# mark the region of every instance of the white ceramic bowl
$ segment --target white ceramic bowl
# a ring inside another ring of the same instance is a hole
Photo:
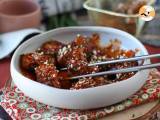
[[[45,104],[53,106],[62,108],[75,109],[89,109],[107,106],[121,101],[127,98],[133,94],[138,90],[140,89],[147,79],[149,72],[148,70],[145,70],[137,72],[134,76],[126,80],[119,82],[107,85],[79,90],[68,90],[60,89],[48,86],[34,81],[29,79],[22,75],[19,66],[19,58],[21,54],[31,52],[38,48],[43,43],[46,41],[50,40],[52,38],[59,41],[67,43],[72,40],[74,39],[77,34],[90,35],[95,32],[100,34],[102,42],[102,44],[106,43],[111,39],[117,38],[122,41],[122,44],[123,48],[130,49],[140,48],[141,50],[141,55],[147,55],[148,53],[144,46],[134,37],[127,33],[116,29],[105,27],[94,27],[88,26],[86,27],[71,27],[61,28],[49,31],[34,37],[20,45],[18,49],[15,52],[12,58],[11,65],[11,72],[12,78],[14,82],[20,90],[24,92],[24,94],[36,100]],[[150,62],[145,60],[144,64],[148,64]]]

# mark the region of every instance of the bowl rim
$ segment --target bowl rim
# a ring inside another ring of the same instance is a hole
[[[110,10],[106,10],[94,7],[90,6],[89,3],[93,0],[88,0],[83,3],[83,7],[88,10],[101,13],[107,14],[119,17],[130,18],[137,18],[140,16],[137,14],[126,14],[118,12],[115,12]],[[150,0],[148,4],[146,5],[150,5],[154,3],[156,1],[154,0]]]
[[[113,83],[105,85],[94,87],[87,88],[75,90],[75,89],[72,90],[68,89],[54,88],[56,87],[49,86],[30,79],[26,77],[20,72],[15,68],[16,64],[14,64],[17,59],[17,52],[18,54],[20,50],[25,48],[27,45],[28,47],[27,43],[29,43],[36,38],[49,34],[55,32],[64,31],[69,29],[73,31],[79,29],[77,30],[81,30],[80,31],[85,29],[89,30],[87,31],[92,30],[90,31],[100,29],[103,31],[107,30],[111,30],[115,32],[119,32],[134,39],[136,43],[143,47],[144,48],[142,48],[145,55],[149,54],[148,53],[147,49],[144,46],[139,40],[130,34],[124,31],[117,29],[109,27],[93,26],[74,26],[72,27],[64,27],[51,30],[45,32],[31,38],[26,41],[19,46],[15,51],[12,57],[10,67],[11,72],[11,76],[12,76],[14,70],[14,74],[19,74],[17,75],[22,77],[22,78],[30,81],[34,84],[38,84],[42,86],[49,87],[47,88],[54,89],[60,91],[77,92],[85,91],[88,90],[92,90],[96,88],[102,88],[108,86],[113,86],[114,84],[121,83],[121,84],[126,82],[130,79],[131,79],[141,72],[142,71],[139,71],[133,76],[129,78],[128,79]],[[146,59],[145,62],[147,62]],[[17,65],[18,67],[20,66],[18,65]]]

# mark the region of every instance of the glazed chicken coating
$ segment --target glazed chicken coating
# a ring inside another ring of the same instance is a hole
[[[74,81],[68,80],[63,79],[69,77],[69,72],[67,71],[59,71],[58,76],[59,82],[60,80],[61,88],[66,89],[70,89],[70,87],[72,86],[72,82]]]
[[[86,53],[85,52],[84,46],[79,46],[75,44],[73,46],[72,42],[71,44],[69,44],[65,46],[61,49],[59,49],[57,57],[57,60],[60,65],[64,67],[67,67],[68,63],[66,63],[72,59],[74,59],[76,61],[78,60],[82,62],[83,63],[79,63],[77,64],[82,64],[87,65]]]
[[[57,56],[59,64],[61,64],[61,66],[63,66],[67,67],[67,68],[72,74],[77,75],[90,73],[99,71],[98,70],[98,67],[96,66],[92,67],[88,67],[88,65],[87,56],[85,52],[85,48],[83,47],[72,47],[74,48],[69,48],[69,50],[67,49],[66,51],[68,52],[63,52],[63,48],[64,49],[63,47],[61,52],[60,50],[61,54],[60,52],[59,56]],[[66,50],[66,47],[65,48]]]
[[[127,50],[121,49],[121,43],[118,39],[111,40],[108,44],[101,46],[100,43],[100,38],[99,34],[93,34],[89,37],[79,35],[70,43],[65,45],[57,41],[49,41],[45,43],[35,52],[21,55],[20,60],[23,75],[36,81],[44,84],[58,88],[67,89],[82,89],[86,88],[99,86],[112,83],[126,79],[134,75],[135,72],[126,73],[122,73],[110,75],[106,75],[97,77],[92,77],[74,80],[66,79],[74,76],[81,75],[99,72],[104,71],[119,69],[127,67],[135,66],[139,65],[137,61],[128,62],[124,63],[111,64],[95,66],[87,66],[92,63],[110,60],[123,58],[127,58],[134,57],[137,51],[138,50]],[[67,70],[60,70],[66,66]]]
[[[73,49],[68,55],[68,60],[66,61],[67,65],[66,63],[68,70],[70,70],[74,72],[80,71],[81,69],[87,67],[88,62],[87,64],[86,54],[84,52],[84,48],[73,48]]]
[[[63,47],[65,45],[63,43],[56,41],[47,41],[49,42],[45,42],[40,48],[40,51],[42,51],[46,54],[52,55],[56,55],[59,49]]]
[[[32,57],[33,53],[27,53],[29,54],[24,54],[20,56],[20,60],[21,66],[22,68],[30,71],[34,69],[34,67],[38,66],[37,65],[35,60],[33,56]]]
[[[98,67],[96,66],[92,67],[88,67],[88,63],[90,60],[91,56],[90,54],[94,48],[96,48],[99,44],[98,45],[99,39],[99,35],[97,34],[93,34],[91,38],[89,38],[79,35],[76,38],[73,42],[65,46],[61,49],[58,52],[57,60],[59,64],[63,67],[67,67],[71,72],[72,73],[75,75],[77,75],[73,73],[83,74],[86,73],[98,72]]]
[[[60,83],[58,79],[58,70],[57,72],[56,67],[52,64],[41,64],[41,65],[35,68],[35,72],[36,76],[38,82],[53,86],[54,87],[60,88],[61,87]]]
[[[44,64],[42,63],[54,64],[55,63],[55,59],[51,56],[50,55],[46,55],[39,53],[33,52],[35,53],[29,53],[21,55],[20,59],[21,67],[32,72],[33,71],[35,70],[33,69],[39,65]]]
[[[94,33],[91,37],[87,37],[80,35],[78,35],[75,40],[71,43],[72,47],[77,47],[75,46],[79,47],[83,47],[84,48],[84,52],[87,54],[87,58],[88,62],[90,61],[90,57],[93,55],[92,52],[95,48],[96,50],[100,48],[100,44],[98,43],[100,43],[100,39],[99,35],[95,33],[95,35]]]
[[[82,36],[81,35],[77,35],[77,36],[74,41],[60,49],[59,49],[57,57],[57,60],[60,65],[64,67],[66,66],[66,63],[69,59],[70,61],[70,58],[75,56],[76,52],[78,55],[78,52],[80,52],[79,56],[75,58],[77,59],[78,58],[80,61],[81,59],[79,59],[80,57],[85,61],[86,61],[86,62],[90,60],[87,59],[90,53],[92,53],[93,49],[97,48],[99,41],[99,35],[97,34],[93,34],[91,38]]]
[[[134,61],[130,62],[118,63],[114,65],[114,68],[119,69],[128,68],[136,66],[138,66],[138,62],[137,61]],[[130,72],[128,73],[120,73],[116,74],[116,80],[119,81],[127,79],[131,77],[136,73],[134,72]]]
[[[81,89],[93,87],[100,86],[105,84],[109,84],[110,82],[104,78],[102,77],[96,77],[94,78],[88,78],[80,79],[79,81],[72,85],[73,86],[69,89]]]
[[[89,67],[88,64],[87,58],[85,52],[84,53],[84,48],[78,48],[74,49],[71,53],[70,59],[67,61],[67,67],[69,71],[71,71],[72,74],[77,75],[82,74],[86,74],[94,72],[98,72],[98,67],[96,66]]]

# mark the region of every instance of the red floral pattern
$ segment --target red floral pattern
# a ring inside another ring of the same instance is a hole
[[[96,119],[104,117],[110,114],[124,110],[134,106],[158,99],[159,97],[160,99],[160,74],[156,69],[152,69],[154,70],[151,70],[150,74],[146,83],[142,88],[142,89],[132,96],[124,101],[115,105],[109,106],[108,107],[91,110],[81,111],[77,110],[73,110],[61,109],[46,105],[45,105],[25,96],[24,95],[15,85],[13,88],[7,88],[3,91],[4,95],[1,96],[2,102],[0,102],[0,104],[14,120],[23,120],[21,119],[30,120],[30,119],[37,120],[41,119],[50,120],[79,120]]]

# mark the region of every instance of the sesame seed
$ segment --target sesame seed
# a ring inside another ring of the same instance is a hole
[[[104,57],[103,55],[102,59],[106,59],[105,55]]]
[[[71,64],[70,67],[73,68],[73,64]]]
[[[77,37],[80,37],[82,35],[78,34],[77,33]]]
[[[53,74],[52,77],[55,77],[57,75]]]
[[[45,61],[44,64],[48,64],[48,61]]]
[[[95,54],[96,56],[97,52],[96,50],[95,50],[93,50],[93,54]]]
[[[69,48],[71,48],[71,45],[66,46]]]

